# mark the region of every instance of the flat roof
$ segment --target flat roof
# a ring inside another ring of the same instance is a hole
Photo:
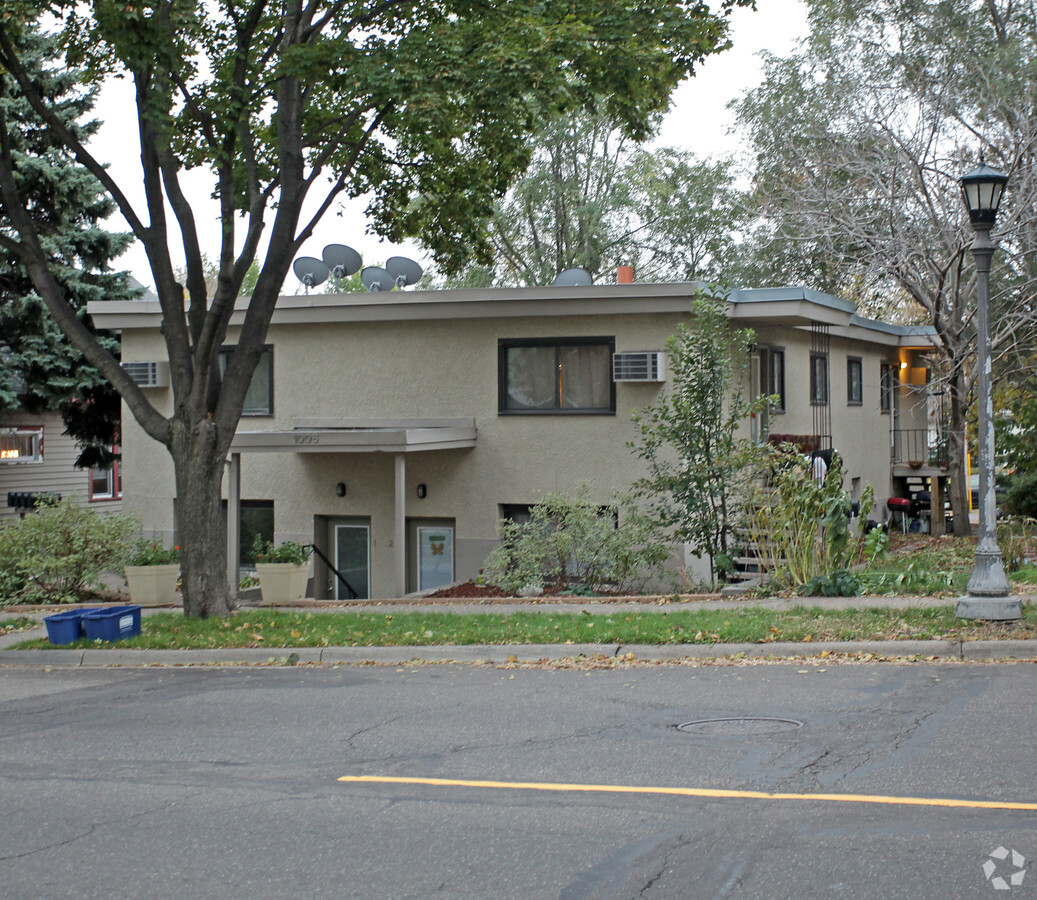
[[[427,321],[456,319],[655,314],[689,315],[694,298],[712,287],[701,282],[667,283],[599,284],[571,287],[539,287],[361,292],[338,294],[316,293],[280,296],[274,311],[271,325],[389,321]],[[800,326],[823,324],[842,329],[862,329],[883,335],[882,343],[909,338],[931,344],[936,340],[932,326],[899,326],[860,317],[851,301],[803,287],[741,289],[727,293],[728,315],[734,319]],[[119,331],[157,328],[162,314],[157,299],[127,301],[94,301],[87,308],[97,327]],[[237,299],[230,326],[242,325],[249,298]]]

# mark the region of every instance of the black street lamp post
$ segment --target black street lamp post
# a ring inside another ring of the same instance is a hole
[[[957,602],[957,615],[962,618],[1004,621],[1021,618],[1021,603],[1018,597],[1009,597],[1010,586],[1004,571],[996,533],[996,502],[994,476],[994,459],[995,439],[992,406],[992,383],[989,338],[989,291],[991,260],[997,245],[990,235],[1008,178],[985,164],[981,155],[980,166],[960,179],[963,197],[976,235],[971,249],[976,264],[977,282],[976,314],[977,352],[979,507],[979,537],[973,570],[968,583],[968,594]]]

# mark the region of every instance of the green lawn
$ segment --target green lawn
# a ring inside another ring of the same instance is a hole
[[[791,641],[976,638],[981,637],[1037,637],[1037,609],[1027,607],[1023,622],[1013,626],[984,625],[957,619],[951,605],[941,607],[908,609],[873,608],[831,611],[812,606],[783,611],[753,608],[719,611],[685,609],[607,614],[564,613],[543,611],[463,615],[441,612],[376,613],[256,610],[240,611],[227,620],[191,620],[176,611],[146,616],[141,636],[101,647],[175,649],[349,646],[406,646],[551,643],[690,644]],[[52,647],[45,639],[21,642],[17,649]],[[84,639],[71,646],[94,646]]]

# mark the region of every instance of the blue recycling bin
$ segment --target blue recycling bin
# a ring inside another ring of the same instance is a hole
[[[141,606],[119,606],[89,611],[82,616],[83,627],[86,639],[112,642],[141,634]]]
[[[84,637],[83,617],[87,614],[103,611],[97,608],[90,608],[86,609],[75,609],[48,616],[44,619],[50,643],[57,645],[70,644]]]

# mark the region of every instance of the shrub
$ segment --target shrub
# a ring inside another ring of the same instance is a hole
[[[759,560],[779,588],[798,588],[857,565],[866,557],[881,556],[886,549],[877,536],[850,533],[852,499],[842,488],[842,469],[837,456],[822,478],[818,478],[809,459],[803,456],[795,445],[783,444],[770,451],[769,474],[749,496],[747,515],[749,530]],[[874,501],[873,490],[868,485],[860,499],[860,522],[866,521]]]
[[[153,540],[143,540],[138,543],[130,560],[127,564],[134,566],[147,566],[173,564],[180,562],[180,554],[179,547],[165,548],[160,542]]]
[[[1000,549],[1005,570],[1011,572],[1018,570],[1037,557],[1037,522],[1033,518],[1021,517],[1009,517],[998,521],[996,529],[997,542]]]
[[[275,547],[272,542],[264,541],[261,535],[257,535],[252,546],[255,562],[260,564],[275,563],[288,563],[298,565],[302,565],[308,562],[310,551],[306,546],[294,541],[285,541]]]
[[[485,579],[506,591],[516,592],[530,585],[548,583],[564,591],[586,592],[604,589],[641,590],[670,554],[658,537],[657,527],[632,504],[623,502],[618,525],[614,513],[589,502],[587,485],[581,485],[573,495],[557,492],[550,493],[532,508],[529,522],[523,523],[502,519],[500,526],[501,540],[487,558],[484,570]]]
[[[1014,475],[1008,487],[1004,505],[1007,512],[1014,516],[1022,516],[1037,520],[1037,469]]]
[[[136,545],[135,537],[140,525],[132,516],[99,514],[71,500],[43,500],[36,513],[0,527],[0,596],[3,602],[65,602],[81,599],[90,588],[99,587],[102,572],[122,570]]]

